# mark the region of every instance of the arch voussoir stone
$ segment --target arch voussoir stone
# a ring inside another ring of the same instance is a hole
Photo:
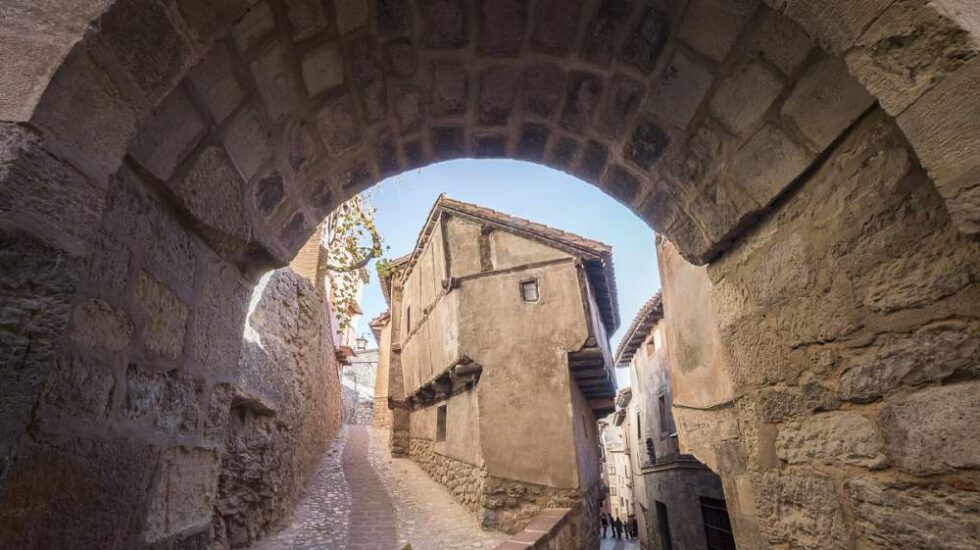
[[[0,353],[16,366],[0,372],[4,387],[0,451],[0,546],[23,548],[72,540],[100,548],[193,547],[206,539],[212,506],[206,490],[167,494],[168,471],[200,470],[207,485],[224,432],[229,387],[235,383],[248,291],[258,273],[288,263],[321,219],[343,201],[389,176],[437,162],[467,157],[522,159],[565,171],[611,195],[671,241],[679,255],[708,269],[736,398],[722,410],[689,411],[682,428],[686,446],[722,470],[740,543],[749,547],[917,544],[921,531],[887,533],[885,497],[924,507],[946,493],[958,519],[973,497],[956,488],[975,482],[975,464],[958,457],[929,486],[921,456],[904,456],[893,435],[904,428],[918,388],[977,376],[972,364],[976,266],[970,256],[980,224],[980,59],[973,13],[954,0],[712,0],[619,2],[602,0],[127,0],[62,3],[14,1],[2,25],[0,99],[0,284],[5,313],[0,320]],[[810,433],[837,433],[850,424],[886,432],[883,444],[915,489],[905,492],[895,476],[866,472],[891,462],[792,453],[782,443]],[[45,499],[59,496],[36,468],[87,478],[61,507],[35,507],[31,490]],[[939,367],[901,346],[905,334],[945,361]],[[864,416],[813,410],[845,401]],[[726,429],[723,440],[698,440],[705,425]],[[892,366],[896,356],[908,357],[917,378]],[[897,251],[880,226],[910,245]],[[811,393],[837,393],[808,409]],[[837,475],[845,469],[862,474],[852,483]],[[830,522],[793,523],[816,513]],[[964,382],[949,391],[963,400]]]

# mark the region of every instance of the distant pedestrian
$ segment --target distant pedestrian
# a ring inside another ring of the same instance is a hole
[[[620,540],[623,536],[623,531],[624,525],[621,519],[617,516],[613,521],[613,530],[616,538]]]
[[[636,517],[634,514],[629,514],[627,521],[627,530],[630,538],[637,538],[638,534],[638,525]]]
[[[605,512],[600,513],[600,521],[602,529],[602,538],[605,538],[609,524],[610,523],[609,518]]]

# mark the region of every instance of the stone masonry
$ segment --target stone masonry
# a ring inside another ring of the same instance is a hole
[[[11,0],[0,30],[0,376],[0,546],[7,548],[200,548],[208,543],[227,434],[227,386],[238,382],[242,330],[257,274],[288,263],[318,222],[345,198],[397,172],[459,157],[502,157],[537,162],[569,172],[618,199],[672,242],[681,257],[709,267],[711,304],[732,392],[719,402],[692,402],[677,417],[682,443],[722,475],[740,543],[747,548],[975,547],[977,542],[976,386],[977,236],[980,232],[980,69],[976,19],[967,2],[952,0],[677,0],[618,2],[603,0],[333,0],[135,0],[62,2]],[[828,444],[799,447],[794,442],[822,440]]]

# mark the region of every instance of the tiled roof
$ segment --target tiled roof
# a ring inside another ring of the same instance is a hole
[[[386,311],[380,314],[369,322],[369,326],[379,347],[381,343],[381,330],[390,322],[390,312],[386,310]],[[381,286],[385,286],[383,282]]]
[[[444,211],[464,217],[474,218],[484,223],[545,244],[571,254],[582,259],[590,282],[595,292],[602,318],[608,333],[614,332],[620,324],[618,302],[611,246],[585,237],[480,206],[448,198],[445,194],[441,194],[433,206],[408,262],[399,272],[404,276],[410,271],[435,228],[440,215]]]
[[[391,275],[384,277],[379,273],[379,279],[383,295],[387,305],[391,306]],[[392,268],[397,269],[402,267],[411,259],[412,255],[410,253],[397,258],[389,262]]]
[[[663,318],[662,292],[657,292],[643,305],[627,329],[618,347],[614,357],[614,365],[619,366],[627,366],[634,356],[636,351],[650,333],[657,321]]]

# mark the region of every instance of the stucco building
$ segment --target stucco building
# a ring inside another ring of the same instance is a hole
[[[388,403],[392,410],[392,452],[410,456],[479,516],[485,528],[518,531],[543,508],[569,507],[580,511],[586,540],[594,539],[600,487],[597,417],[613,411],[615,386],[607,334],[615,330],[619,323],[611,250],[607,245],[535,223],[441,196],[433,206],[412,254],[393,262],[396,273],[383,284],[390,303],[391,318],[379,323],[382,343],[390,341],[388,357],[380,365],[388,370]]]
[[[674,404],[670,373],[670,351],[665,334],[666,326],[661,294],[657,293],[645,303],[627,330],[617,350],[615,360],[617,367],[630,369],[630,392],[621,392],[614,417],[622,429],[626,459],[631,468],[632,493],[641,549],[690,550],[707,548],[721,550],[735,549],[735,545],[720,478],[692,455],[680,452],[677,430],[672,411]]]

